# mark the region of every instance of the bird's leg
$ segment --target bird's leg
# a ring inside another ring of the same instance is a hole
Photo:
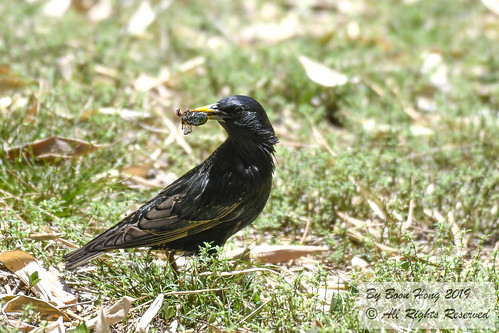
[[[173,272],[174,272],[175,278],[178,278],[179,274],[179,272],[177,264],[174,256],[175,252],[175,250],[165,250],[166,252],[167,259]]]

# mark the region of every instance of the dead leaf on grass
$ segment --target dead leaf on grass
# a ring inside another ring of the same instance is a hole
[[[146,164],[136,164],[138,165],[133,165],[125,167],[123,167],[122,172],[130,176],[134,176],[143,178],[146,179],[151,169],[151,166]]]
[[[101,322],[103,321],[106,327],[123,320],[127,316],[129,311],[132,304],[136,299],[131,297],[125,296],[114,304],[102,310],[102,318],[100,318]],[[97,324],[99,320],[100,314],[99,316],[99,312],[96,317],[88,321],[86,324],[89,329],[93,329],[97,327]]]
[[[69,160],[94,151],[102,147],[101,145],[96,145],[80,140],[66,138],[57,136],[54,136],[49,138],[40,140],[30,143],[11,148],[6,150],[7,159],[13,159],[18,158],[22,155],[28,158],[34,157],[36,161],[40,161],[52,163],[62,160]]]
[[[350,79],[345,75],[333,70],[326,66],[303,55],[299,56],[299,60],[307,75],[312,81],[318,84],[326,87],[330,87],[341,86],[347,83]]]
[[[290,245],[263,245],[261,246],[257,246],[250,251],[250,256],[263,263],[279,263],[286,262],[311,254],[329,251],[329,247],[323,246]],[[242,248],[233,251],[228,255],[233,258],[240,258],[241,254],[243,254],[246,248]]]
[[[45,301],[52,301],[59,305],[75,304],[77,300],[75,296],[65,291],[58,277],[41,266],[31,254],[21,250],[15,250],[13,251],[6,251],[0,254],[0,261],[12,272],[17,275],[22,282],[28,286],[30,283],[30,277],[37,271],[40,281],[30,289]]]
[[[164,298],[164,294],[159,294],[149,307],[147,311],[144,313],[139,322],[137,325],[137,331],[142,332],[147,332],[147,328],[150,323],[152,320],[154,318],[161,308],[163,303]]]
[[[22,312],[25,307],[29,305],[40,315],[41,319],[46,320],[54,321],[61,317],[65,318],[63,319],[69,322],[69,319],[64,313],[51,303],[36,298],[23,295],[17,296],[9,295],[2,298],[2,300],[8,300],[2,308],[2,311],[8,313],[15,312],[13,313],[18,313]]]
[[[52,232],[38,232],[36,233],[30,233],[28,237],[29,238],[36,241],[41,241],[54,240],[58,239],[61,234],[62,233]]]

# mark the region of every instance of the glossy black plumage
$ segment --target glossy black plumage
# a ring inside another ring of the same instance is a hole
[[[129,215],[119,223],[80,248],[65,256],[67,269],[73,269],[106,252],[114,249],[143,247],[162,248],[195,253],[204,242],[209,242],[215,245],[223,245],[229,237],[254,221],[266,204],[270,193],[274,163],[273,159],[274,147],[278,140],[267,116],[261,105],[250,97],[237,95],[223,98],[217,103],[189,111],[206,113],[209,119],[217,120],[226,131],[228,136],[225,142],[212,153],[203,163],[191,170],[167,187],[137,210]]]

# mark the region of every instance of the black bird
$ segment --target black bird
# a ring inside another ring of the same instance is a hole
[[[171,184],[137,210],[129,215],[116,225],[95,238],[85,245],[65,256],[66,268],[71,270],[111,250],[129,248],[148,247],[194,253],[206,242],[222,246],[228,238],[254,221],[263,209],[270,194],[274,164],[274,145],[278,143],[278,139],[263,107],[254,99],[246,96],[237,95],[226,97],[214,104],[190,110],[190,114],[203,113],[210,119],[217,120],[229,136],[204,162],[191,170]]]

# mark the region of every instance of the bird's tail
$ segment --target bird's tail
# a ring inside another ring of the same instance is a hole
[[[66,262],[66,266],[65,266],[67,270],[73,270],[78,267],[93,259],[97,258],[105,253],[105,251],[91,251],[93,252],[88,251],[87,246],[82,247],[77,249],[64,256]]]

